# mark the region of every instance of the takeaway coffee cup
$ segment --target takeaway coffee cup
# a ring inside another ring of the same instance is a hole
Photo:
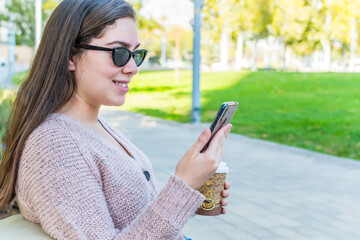
[[[225,179],[227,174],[229,170],[225,162],[220,162],[217,170],[214,175],[210,178],[200,187],[199,192],[205,196],[205,199],[197,210],[196,214],[200,215],[211,216],[220,215],[222,207],[221,204],[222,196],[222,192],[224,189]]]

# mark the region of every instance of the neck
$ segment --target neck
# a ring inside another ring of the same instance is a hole
[[[80,122],[87,125],[96,124],[98,121],[98,116],[100,108],[100,106],[94,106],[90,104],[80,97],[80,96],[76,94],[57,112],[59,113],[67,115]]]

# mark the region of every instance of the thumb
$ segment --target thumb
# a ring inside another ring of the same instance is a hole
[[[197,154],[199,153],[209,140],[211,135],[211,132],[209,128],[206,128],[200,135],[196,141],[189,150],[194,153]]]

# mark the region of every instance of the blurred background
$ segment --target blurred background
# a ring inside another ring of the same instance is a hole
[[[220,71],[250,69],[254,71],[258,69],[270,69],[300,71],[360,71],[359,49],[360,7],[360,2],[355,0],[299,0],[295,1],[279,0],[202,0],[201,57],[202,71]],[[192,63],[194,3],[189,0],[131,0],[138,13],[138,23],[142,45],[150,51],[150,56],[146,67],[157,68],[191,68]],[[0,0],[1,21],[0,36],[0,65],[5,66],[9,60],[8,46],[15,42],[15,56],[16,64],[24,67],[28,66],[36,48],[35,32],[36,28],[35,17],[36,0]],[[40,26],[44,26],[49,16],[61,0],[40,0],[42,12],[42,22]]]
[[[227,101],[239,101],[239,109],[232,121],[234,126],[232,131],[249,137],[272,141],[338,156],[360,159],[360,122],[358,118],[360,111],[359,81],[360,75],[359,35],[360,31],[360,0],[205,0],[201,2],[201,35],[200,62],[201,122],[211,122],[222,102]],[[131,0],[138,14],[138,23],[141,46],[149,50],[149,54],[138,75],[132,81],[126,104],[120,109],[181,122],[190,122],[191,117],[193,85],[194,1],[188,0]],[[6,130],[6,122],[17,89],[25,77],[41,35],[41,31],[51,13],[61,0],[0,0],[0,84],[2,88],[0,92],[0,132],[1,138]]]
[[[279,0],[203,0],[202,5],[201,56],[202,71],[222,71],[248,69],[255,71],[259,69],[270,69],[300,71],[359,71],[359,61],[358,55],[360,2],[355,0],[299,0],[295,1]],[[157,64],[163,67],[190,67],[192,56],[192,48],[193,2],[186,0],[177,1],[145,0],[141,2],[137,1],[136,5],[140,14],[139,25],[142,41],[151,51],[151,56],[149,64]]]

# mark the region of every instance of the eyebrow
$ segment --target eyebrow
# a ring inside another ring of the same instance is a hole
[[[109,43],[108,43],[105,45],[119,44],[127,48],[130,48],[130,44],[126,42],[122,41],[114,41]],[[135,47],[134,49],[137,49],[140,45],[140,43],[138,43]]]

